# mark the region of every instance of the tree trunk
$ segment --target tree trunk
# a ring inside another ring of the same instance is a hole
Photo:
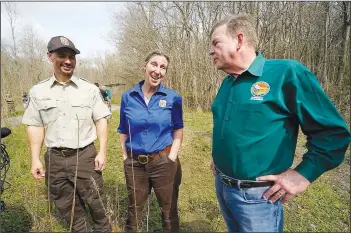
[[[343,85],[345,73],[346,73],[345,68],[346,68],[347,56],[348,52],[350,52],[347,48],[350,35],[351,11],[351,3],[349,2],[343,2],[343,17],[344,21],[343,28],[343,42],[340,51],[342,55],[339,65],[336,78],[338,80],[337,85],[339,90],[343,89]],[[342,104],[342,94],[341,92],[338,96],[338,107],[340,108]]]
[[[339,87],[342,82],[342,77],[344,74],[344,69],[346,65],[347,55],[348,49],[347,51],[347,46],[350,35],[350,21],[348,13],[350,2],[343,2],[343,16],[344,20],[343,29],[343,42],[340,51],[342,55],[340,60],[336,78],[339,84]],[[351,12],[349,12],[350,13],[351,15]]]
[[[321,79],[322,84],[326,90],[327,92],[328,90],[328,79],[327,75],[328,57],[328,37],[329,19],[329,12],[330,4],[329,2],[325,2],[325,27],[324,34],[325,32],[324,39],[324,58],[323,69],[323,73]]]

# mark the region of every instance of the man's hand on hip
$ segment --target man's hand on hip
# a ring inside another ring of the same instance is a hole
[[[41,178],[45,177],[45,172],[43,168],[43,166],[40,160],[37,160],[32,162],[31,173],[32,174],[34,178],[39,179],[43,179]]]
[[[289,168],[285,171],[279,174],[275,175],[270,175],[262,176],[257,178],[258,181],[274,181],[275,183],[270,189],[265,192],[264,198],[268,200],[272,203],[276,201],[282,197],[281,203],[284,203],[290,199],[294,196],[305,191],[311,183],[307,179],[295,170]]]
[[[210,164],[210,167],[214,176],[216,175],[215,166],[214,161],[213,163],[213,159]]]
[[[102,171],[105,169],[106,165],[106,154],[104,153],[99,152],[95,158],[95,170]]]

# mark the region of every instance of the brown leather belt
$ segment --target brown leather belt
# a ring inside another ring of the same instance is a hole
[[[131,157],[135,160],[136,160],[141,164],[146,164],[151,162],[159,158],[164,156],[168,156],[168,153],[169,155],[171,149],[171,145],[169,146],[168,146],[163,150],[152,154],[146,155],[135,155],[131,156],[131,152],[129,151],[128,150],[127,155]]]

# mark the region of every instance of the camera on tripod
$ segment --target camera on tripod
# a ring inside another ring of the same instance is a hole
[[[6,175],[9,169],[10,165],[10,159],[8,153],[7,153],[5,144],[1,141],[1,146],[0,165],[0,194],[2,194],[5,189],[9,188],[10,184],[4,179],[6,179]],[[9,128],[3,127],[5,128],[1,128],[1,139],[6,137],[11,134],[11,130]],[[3,200],[0,200],[0,212],[3,212],[5,208],[5,204]],[[7,187],[4,186],[6,185]]]

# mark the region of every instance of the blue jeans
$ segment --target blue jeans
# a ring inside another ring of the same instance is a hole
[[[217,198],[218,199],[221,211],[229,232],[283,232],[283,208],[280,199],[274,203],[270,203],[263,198],[263,193],[271,187],[240,188],[234,188],[227,185],[222,182],[221,177],[222,176],[228,177],[221,173],[217,173],[215,181]]]

